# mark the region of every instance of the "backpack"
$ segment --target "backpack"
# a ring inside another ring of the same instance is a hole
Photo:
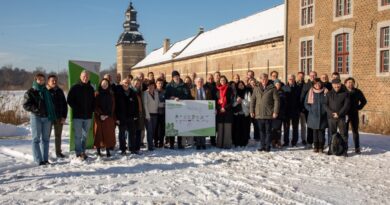
[[[332,135],[331,146],[330,148],[332,153],[337,156],[341,156],[344,152],[344,141],[341,136],[338,132]]]

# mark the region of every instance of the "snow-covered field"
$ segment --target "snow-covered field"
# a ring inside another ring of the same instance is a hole
[[[95,151],[90,150],[91,160],[82,163],[72,156],[59,160],[54,159],[54,140],[51,141],[50,150],[52,165],[39,167],[32,164],[31,147],[31,136],[0,139],[0,204],[150,204],[341,204],[390,204],[390,137],[368,134],[363,134],[361,139],[363,147],[362,155],[355,155],[351,150],[348,158],[316,154],[301,147],[264,153],[257,152],[255,141],[244,149],[222,150],[210,147],[205,151],[197,151],[191,147],[183,151],[162,149],[151,152],[143,151],[143,155],[121,157],[118,153],[110,160],[94,158]],[[63,141],[65,151],[69,149],[68,126],[66,126]],[[70,152],[64,152],[68,157]]]

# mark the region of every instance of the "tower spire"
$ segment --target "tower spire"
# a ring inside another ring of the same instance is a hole
[[[121,35],[117,43],[117,44],[130,43],[138,43],[145,44],[144,39],[142,35],[138,30],[139,29],[139,25],[137,22],[137,12],[134,7],[132,2],[130,0],[130,3],[125,13],[125,21],[123,24],[124,31]]]

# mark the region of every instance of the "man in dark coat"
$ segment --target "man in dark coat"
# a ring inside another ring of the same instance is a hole
[[[353,136],[354,143],[355,147],[355,152],[358,154],[362,153],[361,152],[360,148],[359,131],[359,111],[362,110],[367,103],[367,101],[363,93],[360,89],[356,88],[355,87],[355,82],[354,78],[350,77],[345,80],[345,85],[350,96],[350,108],[348,113],[347,130],[346,132],[348,133],[349,127],[349,125],[351,125]]]
[[[172,74],[172,82],[168,84],[166,88],[165,99],[168,100],[186,100],[191,99],[190,92],[180,78],[180,75],[178,71],[173,71]],[[178,136],[178,148],[180,149],[184,149],[184,147],[182,143],[182,137]],[[174,137],[170,137],[169,140],[170,145],[170,149],[174,149]]]
[[[55,144],[55,149],[57,158],[62,158],[66,157],[62,154],[61,145],[61,138],[62,134],[63,126],[67,117],[68,108],[66,99],[63,91],[57,84],[57,76],[55,75],[49,75],[48,78],[47,88],[49,91],[52,97],[55,109],[57,119],[52,123],[52,127],[51,130],[54,126]]]
[[[92,116],[94,111],[95,105],[95,100],[94,89],[91,85],[89,81],[89,73],[85,70],[80,73],[80,82],[72,86],[69,91],[67,100],[69,105],[72,109],[73,117],[73,129],[75,137],[75,146],[76,156],[84,160],[88,157],[85,152],[86,146],[86,142],[88,134],[90,129]]]
[[[302,108],[301,109],[300,98],[301,88],[303,87],[298,86],[295,80],[295,75],[289,75],[288,77],[288,81],[286,87],[288,88],[286,93],[287,99],[287,111],[286,119],[284,122],[284,142],[283,146],[288,146],[290,141],[289,138],[290,128],[290,124],[292,124],[292,137],[291,144],[292,146],[296,146],[298,139],[298,130],[299,120]]]
[[[317,72],[313,71],[311,71],[309,75],[309,79],[307,83],[304,84],[302,90],[300,98],[301,106],[302,109],[303,107],[303,111],[305,115],[306,120],[307,122],[308,115],[308,111],[305,109],[304,104],[305,99],[308,92],[311,88],[312,88],[314,79],[317,78]],[[306,142],[302,144],[308,143],[309,148],[312,147],[313,139],[313,131],[311,128],[307,127],[307,131],[306,134],[307,134],[306,138]]]
[[[349,95],[345,90],[341,89],[341,80],[335,78],[332,82],[332,87],[333,87],[332,91],[328,92],[326,97],[325,108],[327,112],[328,118],[329,130],[332,136],[337,133],[338,129],[343,140],[344,152],[344,156],[347,157],[348,141],[348,134],[346,131],[346,117],[348,113],[350,105],[350,99]],[[332,154],[329,148],[328,154]],[[330,143],[329,146],[330,147]]]
[[[118,125],[119,129],[119,145],[122,155],[126,155],[126,132],[128,133],[127,138],[128,136],[128,148],[133,155],[137,152],[131,145],[136,143],[136,121],[139,115],[138,108],[137,97],[134,91],[129,88],[130,83],[129,79],[124,79],[121,83],[121,87],[117,87],[116,100],[116,107],[115,111]]]
[[[251,97],[250,108],[251,117],[257,119],[258,121],[261,141],[261,145],[258,151],[264,151],[269,152],[270,150],[271,137],[272,125],[272,120],[277,118],[279,113],[280,104],[279,100],[279,96],[275,87],[275,86],[268,81],[268,74],[264,73],[260,75],[260,85],[254,89],[253,93]]]

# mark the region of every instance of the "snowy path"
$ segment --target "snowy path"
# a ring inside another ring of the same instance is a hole
[[[350,152],[350,157],[346,159],[339,157],[315,154],[301,147],[267,153],[258,153],[254,145],[244,149],[221,150],[215,148],[200,152],[190,149],[184,151],[170,150],[158,150],[152,153],[145,152],[140,156],[115,157],[114,160],[93,159],[87,162],[80,162],[72,157],[57,161],[48,167],[37,167],[30,164],[30,140],[0,140],[0,204],[41,204],[42,202],[52,204],[212,204],[390,204],[390,137],[366,134],[362,136],[363,154],[358,156]],[[64,143],[69,141],[65,138]]]

